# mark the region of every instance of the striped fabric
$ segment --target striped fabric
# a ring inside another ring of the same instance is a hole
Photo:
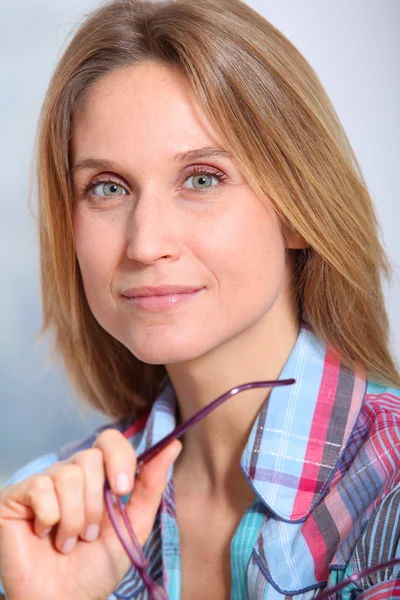
[[[273,388],[266,405],[262,407],[254,423],[240,461],[241,468],[256,495],[255,501],[243,516],[231,542],[231,600],[306,600],[318,597],[319,591],[333,586],[357,571],[400,556],[400,390],[379,385],[367,379],[362,371],[351,372],[303,323],[296,343],[279,378],[296,378],[294,386]],[[99,428],[86,440],[63,447],[58,455],[45,455],[22,468],[7,483],[13,483],[46,468],[55,461],[68,458],[72,453],[92,446],[97,436],[105,427],[114,427],[123,433],[139,454],[175,428],[177,403],[172,384],[168,381],[147,415],[135,421],[125,419]],[[143,548],[151,563],[150,574],[165,586],[171,600],[181,600],[181,574],[179,536],[172,464],[168,476],[168,481],[151,536]],[[400,570],[398,566],[382,570],[352,584],[335,599],[386,600],[400,597]],[[146,600],[148,596],[133,566],[107,600],[128,599]]]
[[[232,576],[231,591],[231,600],[242,600],[248,597],[247,592],[247,581],[246,572],[249,561],[260,530],[263,519],[263,505],[257,497],[252,504],[245,512],[233,537],[230,548],[231,556],[231,572]]]

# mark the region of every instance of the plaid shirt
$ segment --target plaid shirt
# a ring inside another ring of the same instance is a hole
[[[367,379],[362,371],[351,372],[303,323],[296,343],[280,375],[280,379],[293,377],[297,382],[291,386],[274,388],[255,420],[239,464],[255,494],[255,501],[244,514],[231,543],[231,600],[306,600],[317,597],[320,590],[332,586],[362,569],[400,556],[400,390],[379,385]],[[100,427],[86,441],[65,445],[58,454],[45,455],[23,467],[6,483],[14,483],[82,449],[91,447],[100,431],[111,426],[122,432],[139,454],[172,431],[176,425],[176,396],[169,380],[147,415],[135,421],[127,419]],[[151,535],[143,548],[151,563],[150,572],[154,579],[164,584],[171,600],[181,599],[179,533],[176,515],[173,466],[168,473],[168,481]],[[396,566],[379,571],[352,584],[340,594],[340,599],[385,600],[400,598],[400,568]],[[140,578],[133,566],[108,600],[127,598],[143,600],[148,598]]]

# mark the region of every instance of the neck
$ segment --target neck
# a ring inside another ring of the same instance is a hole
[[[182,422],[231,388],[250,381],[278,379],[283,368],[296,342],[299,331],[299,323],[294,311],[291,318],[284,313],[280,319],[274,306],[260,322],[211,352],[189,363],[179,363],[166,365],[167,370],[177,398],[179,410],[178,423]],[[255,420],[262,406],[269,398],[272,388],[258,388],[244,391],[228,399],[182,437],[183,449],[173,468],[180,474],[180,483],[189,490],[198,489],[209,495],[226,496],[237,490],[239,483],[244,484],[244,477],[240,469],[240,459]]]

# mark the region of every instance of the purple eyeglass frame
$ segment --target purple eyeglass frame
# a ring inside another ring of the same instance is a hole
[[[104,487],[104,496],[106,508],[117,535],[133,564],[139,573],[150,595],[151,600],[169,600],[168,595],[164,588],[156,583],[147,572],[150,562],[144,554],[142,548],[137,539],[128,518],[124,504],[120,496],[115,496],[110,487],[107,478]],[[243,384],[233,388],[216,399],[184,422],[177,426],[173,431],[137,457],[136,475],[141,467],[149,461],[173,440],[179,438],[187,431],[223,402],[232,396],[249,389],[255,388],[293,385],[297,381],[294,379],[287,379],[283,380],[260,381]],[[318,596],[318,600],[326,600],[355,581],[380,569],[400,563],[399,558],[360,571],[334,587],[327,590]],[[118,506],[133,546],[129,547],[117,522],[114,510],[114,504]],[[117,596],[122,600],[125,596]]]

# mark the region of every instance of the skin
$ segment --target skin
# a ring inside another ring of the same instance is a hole
[[[73,125],[72,162],[75,167],[89,157],[114,161],[112,170],[95,167],[74,169],[74,228],[76,251],[90,308],[98,322],[142,361],[166,366],[177,396],[182,421],[235,385],[253,380],[278,378],[297,338],[299,328],[292,286],[292,264],[286,249],[303,247],[302,241],[282,230],[272,206],[264,204],[255,194],[232,157],[212,157],[176,164],[173,159],[177,153],[209,146],[225,147],[223,142],[213,130],[184,77],[167,66],[147,62],[108,74],[95,84],[85,105],[76,113]],[[265,389],[239,394],[210,415],[183,437],[183,450],[176,464],[177,482],[185,481],[188,489],[196,488],[223,500],[230,496],[233,489],[246,485],[238,468],[238,462],[252,425],[268,393]],[[166,312],[144,312],[126,302],[120,295],[125,288],[166,283],[202,286],[202,292],[189,302]],[[193,165],[223,172],[225,184],[208,175],[202,182],[189,172]],[[81,190],[95,178],[110,179],[122,188],[98,183],[89,197],[83,197]]]
[[[299,327],[292,285],[293,267],[288,249],[304,247],[301,240],[282,230],[273,210],[255,195],[232,157],[215,156],[178,163],[173,160],[175,154],[209,146],[225,147],[211,127],[183,77],[163,65],[139,65],[107,75],[93,86],[88,101],[74,115],[72,140],[75,247],[90,308],[100,324],[142,361],[166,366],[177,396],[181,421],[235,385],[254,380],[277,379],[296,341]],[[100,435],[92,447],[0,491],[0,575],[8,600],[70,600],[100,600],[111,594],[131,565],[104,508],[103,488],[106,475],[115,494],[132,493],[125,509],[142,546],[151,532],[170,466],[183,445],[175,440],[143,468],[134,483],[137,454],[121,433],[109,429]],[[227,545],[252,495],[238,464],[252,424],[269,392],[254,389],[233,397],[184,436],[183,449],[175,463],[174,474],[182,553],[182,597],[216,599],[228,597],[230,576]],[[167,284],[199,285],[203,291],[187,303],[167,311],[147,313],[128,304],[121,294],[127,287]],[[111,168],[77,168],[77,164],[90,157],[114,162]],[[222,173],[226,181],[222,185],[214,175],[197,176],[190,172],[194,164]],[[116,182],[117,188],[98,183],[86,197],[81,190],[95,178]],[[197,589],[198,557],[204,555],[202,574],[210,589]],[[117,489],[117,475],[126,472],[129,486],[123,490]],[[90,542],[86,528],[99,524],[99,534]],[[221,537],[202,547],[206,530],[208,543],[213,531]],[[67,550],[63,544],[71,538],[76,543]],[[124,531],[122,517],[117,517]]]
[[[131,491],[136,465],[136,452],[122,434],[114,430],[106,430],[100,434],[92,448],[76,453],[67,460],[58,462],[38,475],[33,475],[18,483],[7,487],[0,492],[0,577],[8,600],[96,600],[103,600],[108,597],[128,571],[131,563],[115,532],[104,505],[103,488],[106,474],[113,491],[117,494],[116,477],[121,470],[129,475]],[[140,544],[144,544],[152,531],[155,517],[166,483],[167,472],[181,444],[177,439],[141,469],[126,507],[127,514]],[[93,541],[85,540],[86,528],[92,524],[99,524],[100,534]],[[67,539],[79,538],[74,547],[64,552],[63,545]],[[115,515],[121,531],[126,532],[122,517],[117,509]],[[42,536],[47,527],[52,527],[51,533]]]

